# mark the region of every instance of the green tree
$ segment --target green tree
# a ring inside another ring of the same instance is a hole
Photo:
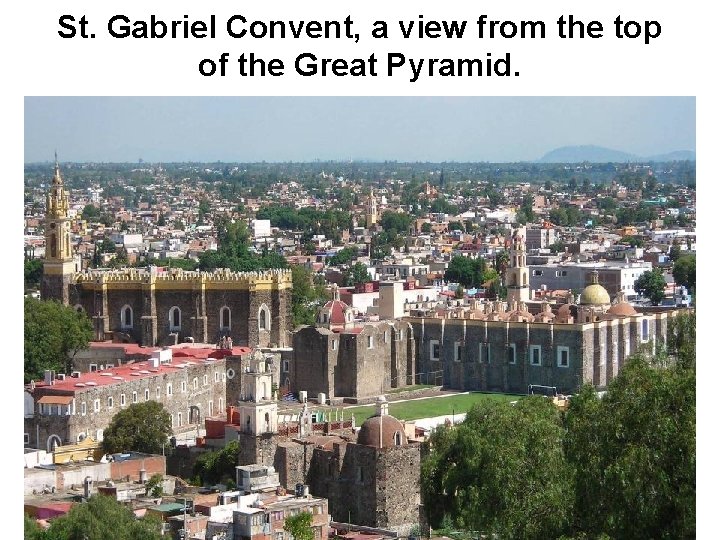
[[[680,313],[668,321],[667,348],[669,354],[679,365],[688,369],[694,369],[696,361],[696,320],[694,312]]]
[[[341,249],[333,256],[328,259],[328,264],[335,266],[340,265],[346,264],[350,262],[357,257],[358,253],[358,248],[354,246]]]
[[[24,283],[25,289],[39,289],[43,273],[43,261],[40,259],[29,259],[24,261]]]
[[[24,514],[24,540],[50,540],[46,531],[38,524],[36,520],[31,517],[27,514]]]
[[[650,299],[653,304],[657,305],[663,300],[666,283],[663,274],[662,270],[658,268],[654,268],[653,270],[644,272],[636,280],[634,286],[635,290],[639,292],[644,296]]]
[[[465,291],[462,285],[458,285],[458,286],[455,291],[455,297],[456,299],[460,299],[464,298],[465,294]]]
[[[432,224],[429,222],[424,222],[421,227],[421,231],[423,234],[427,234],[432,232]]]
[[[214,451],[207,452],[200,454],[193,468],[193,475],[199,478],[202,485],[211,485],[219,483],[235,483],[236,467],[238,464],[239,444],[237,439],[228,443],[224,448]]]
[[[162,540],[160,519],[149,517],[137,519],[131,510],[112,497],[103,495],[93,495],[87,502],[74,505],[66,515],[53,520],[49,528],[46,532],[46,538],[56,540],[103,540],[111,538],[115,540]]]
[[[676,260],[672,271],[675,281],[689,290],[694,291],[696,283],[696,257],[693,255],[685,255]]]
[[[99,245],[98,248],[101,253],[114,253],[116,250],[116,244],[111,240],[105,237]]]
[[[103,450],[108,453],[115,453],[132,451],[155,454],[160,454],[172,433],[170,415],[161,403],[154,401],[146,401],[139,403],[134,403],[114,415],[109,425],[104,431]]]
[[[391,211],[386,211],[381,215],[380,223],[383,229],[387,231],[393,230],[399,233],[406,233],[408,230],[412,222],[412,217],[408,214]]]
[[[644,247],[644,241],[641,237],[635,236],[625,236],[620,239],[620,243],[624,243],[629,245],[632,247]]]
[[[327,295],[324,289],[324,285],[318,276],[318,282],[316,282],[316,277],[312,271],[304,266],[292,265],[291,267],[293,287],[292,290],[292,304],[293,322],[295,326],[306,325],[312,325],[315,321],[316,315],[319,308],[327,299]]]
[[[81,214],[81,218],[86,221],[91,221],[96,220],[100,217],[101,213],[99,209],[95,205],[91,204],[87,204],[83,209]]]
[[[364,263],[358,262],[343,271],[343,286],[353,286],[357,284],[367,283],[371,281],[371,277]]]
[[[163,494],[163,484],[164,478],[162,474],[156,473],[150,477],[145,486],[146,490],[146,495],[153,497],[161,497]]]
[[[501,538],[555,538],[565,531],[572,515],[567,495],[572,493],[572,472],[565,461],[562,448],[563,430],[560,415],[550,400],[539,395],[519,399],[515,406],[493,401],[483,402],[473,407],[462,424],[452,428],[440,427],[431,436],[430,443],[432,450],[421,466],[421,487],[425,500],[434,502],[426,507],[431,527],[437,527],[448,518],[458,527]]]
[[[72,369],[72,359],[79,350],[87,347],[93,336],[91,322],[87,316],[55,301],[47,301],[25,298],[24,303],[24,374],[25,382],[42,378],[46,369],[54,370],[59,373],[70,373]]]
[[[467,288],[477,288],[482,287],[485,282],[495,279],[498,275],[492,269],[488,269],[483,258],[479,257],[476,259],[460,256],[454,256],[451,260],[445,273],[445,279],[449,281],[457,282]]]
[[[695,371],[679,364],[667,368],[653,366],[641,354],[628,358],[617,378],[612,381],[605,396],[600,400],[591,386],[587,385],[572,399],[567,416],[566,455],[575,472],[574,530],[593,536],[605,533],[614,538],[695,538]]]
[[[301,512],[285,519],[284,530],[288,532],[294,540],[313,540],[314,536],[314,532],[312,526],[312,521],[313,517],[311,513],[307,512]]]

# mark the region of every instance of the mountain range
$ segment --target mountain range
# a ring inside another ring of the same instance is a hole
[[[566,163],[589,162],[599,163],[608,162],[624,162],[653,161],[660,162],[689,160],[694,161],[696,158],[695,151],[681,150],[650,156],[642,156],[608,148],[594,145],[579,145],[575,146],[564,146],[550,151],[540,158],[537,162],[544,163]]]

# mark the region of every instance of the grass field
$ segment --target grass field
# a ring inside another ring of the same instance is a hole
[[[401,420],[413,420],[444,415],[457,414],[466,412],[476,403],[486,400],[505,401],[509,402],[518,399],[518,395],[496,394],[473,392],[468,394],[462,394],[446,397],[438,397],[399,402],[389,404],[389,414]],[[349,417],[350,413],[354,414],[358,426],[375,413],[375,405],[346,408],[345,418]]]

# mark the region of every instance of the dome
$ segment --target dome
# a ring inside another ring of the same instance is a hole
[[[607,291],[598,281],[598,271],[592,271],[591,284],[586,287],[580,295],[579,304],[584,305],[601,305],[610,304],[610,297]]]
[[[609,314],[624,317],[632,316],[637,314],[637,313],[633,306],[626,302],[621,302],[612,306],[607,312]]]
[[[382,424],[382,447],[388,447],[407,444],[407,439],[404,432],[404,427],[402,423],[391,415],[377,415],[367,419],[362,425],[357,441],[358,444],[375,447],[380,447],[380,432]]]
[[[326,303],[321,310],[321,314],[328,314],[328,320],[323,322],[328,322],[331,324],[341,325],[347,322],[346,317],[346,312],[349,308],[349,306],[340,300],[331,300]]]

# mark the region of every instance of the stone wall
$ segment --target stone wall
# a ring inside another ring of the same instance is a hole
[[[377,508],[377,522],[376,526],[396,530],[402,535],[408,534],[413,526],[419,524],[420,488],[420,471],[421,445],[417,443],[401,446],[384,448],[378,451],[378,460],[376,476]]]
[[[278,434],[267,433],[256,436],[255,435],[238,432],[237,434],[239,445],[238,465],[249,465],[253,464],[274,465],[275,461],[276,450],[278,442]]]
[[[293,335],[294,355],[290,372],[291,391],[296,392],[303,390],[308,392],[308,397],[316,397],[319,392],[323,392],[331,399],[342,397],[362,398],[373,397],[395,388],[399,388],[414,383],[415,373],[415,353],[412,326],[405,322],[398,321],[364,325],[359,333],[349,332],[334,333],[324,328],[303,327]]]
[[[617,375],[626,357],[635,352],[642,343],[664,342],[666,333],[665,316],[648,315],[644,316],[600,321],[582,324],[554,324],[454,319],[410,319],[414,329],[420,382],[440,383],[432,374],[442,373],[443,386],[460,390],[496,391],[512,393],[525,393],[531,384],[557,387],[559,392],[576,392],[585,381],[603,389]],[[565,347],[568,353],[568,367],[561,365],[560,354]],[[539,366],[532,363],[533,351],[538,346],[540,353]],[[439,344],[439,358],[432,358],[433,343]],[[647,341],[642,338],[642,324],[647,324]]]

